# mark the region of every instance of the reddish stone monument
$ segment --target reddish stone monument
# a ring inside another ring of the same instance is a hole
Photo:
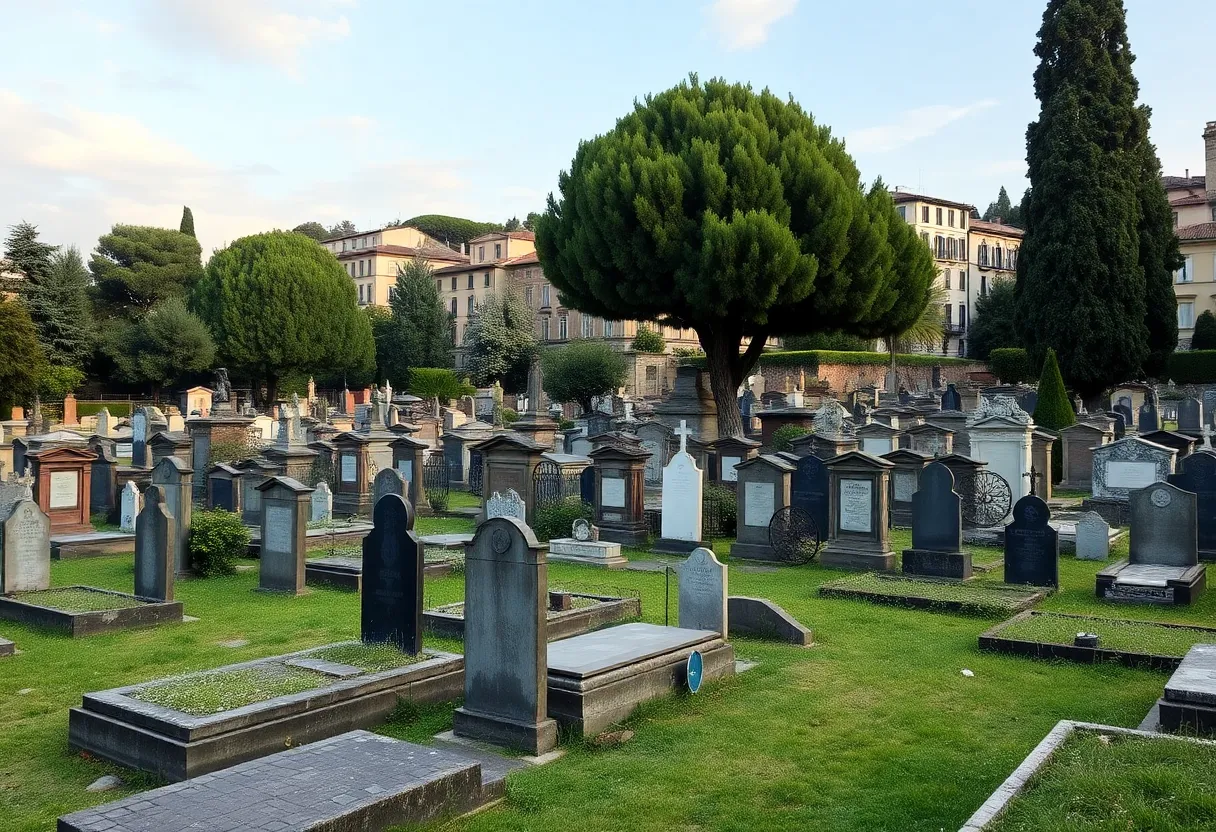
[[[61,447],[28,454],[26,458],[32,466],[35,500],[43,512],[50,518],[52,534],[67,534],[89,532],[93,530],[90,520],[91,482],[91,465],[98,458],[95,453],[77,448]]]

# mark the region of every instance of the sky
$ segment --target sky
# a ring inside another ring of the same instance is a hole
[[[909,2],[902,0],[614,0],[605,3],[568,0],[102,0],[90,2],[0,0],[5,35],[0,76],[0,227],[33,221],[49,243],[77,245],[86,255],[115,222],[177,227],[183,205],[191,206],[204,255],[243,235],[313,220],[329,225],[347,218],[364,230],[426,212],[498,221],[540,210],[581,141],[606,131],[643,96],[676,85],[690,73],[752,84],[794,99],[844,139],[866,179],[986,208],[1004,184],[1016,202],[1025,186],[1024,128],[1038,114],[1032,86],[1033,48],[1045,0]],[[1216,117],[1216,52],[1201,45],[1216,28],[1216,4],[1208,0],[1125,0],[1142,101],[1153,107],[1152,134],[1167,174],[1203,173],[1203,123]]]

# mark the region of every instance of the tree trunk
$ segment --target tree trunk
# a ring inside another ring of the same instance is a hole
[[[741,328],[723,322],[718,327],[697,329],[699,339],[706,354],[706,362],[710,377],[711,389],[716,403],[719,438],[744,436],[744,428],[737,400],[737,391],[746,376],[756,364],[766,342],[768,333],[754,334],[747,350],[741,354],[739,349],[742,341]]]

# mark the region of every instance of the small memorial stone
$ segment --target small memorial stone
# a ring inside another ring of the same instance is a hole
[[[727,566],[719,562],[713,552],[702,547],[694,550],[686,560],[675,567],[679,584],[679,626],[683,628],[717,632],[727,638],[727,609],[728,589]]]
[[[152,485],[144,494],[144,505],[136,520],[135,565],[135,596],[169,602],[174,599],[174,581],[173,542],[175,538],[175,520],[165,505],[163,491],[159,486]]]
[[[310,522],[317,523],[328,523],[332,518],[333,495],[328,483],[321,481],[315,486],[310,505]]]
[[[143,499],[137,484],[133,481],[128,481],[121,492],[120,505],[120,530],[129,533],[135,533],[137,515],[143,506]]]
[[[1109,556],[1109,538],[1110,526],[1097,512],[1087,512],[1078,519],[1075,525],[1075,555],[1078,560],[1096,560],[1105,561]]]
[[[423,569],[423,549],[414,530],[414,512],[406,499],[397,494],[388,494],[376,502],[373,512],[374,528],[362,542],[362,641],[372,643],[390,643],[413,656],[422,650]]]
[[[501,517],[511,517],[523,521],[526,515],[526,507],[523,498],[513,489],[509,489],[504,493],[495,492],[486,502],[486,520]]]
[[[14,504],[7,516],[0,525],[0,594],[44,590],[50,588],[50,520],[32,499],[23,499]]]
[[[1005,527],[1005,545],[1004,578],[1006,584],[1024,584],[1058,587],[1058,560],[1059,548],[1057,531],[1049,525],[1050,511],[1045,501],[1034,495],[1028,495],[1018,500],[1013,509],[1014,521]]]
[[[1201,560],[1210,561],[1216,560],[1216,454],[1205,451],[1191,454],[1183,459],[1179,464],[1180,472],[1169,475],[1168,482],[1186,491],[1196,494],[1199,556]]]

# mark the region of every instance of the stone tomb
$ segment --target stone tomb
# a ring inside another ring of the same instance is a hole
[[[820,556],[822,565],[840,568],[868,570],[889,570],[893,568],[895,558],[889,544],[889,519],[887,496],[890,485],[890,474],[895,465],[883,458],[853,451],[828,461],[830,498],[829,539]]]
[[[648,420],[639,424],[635,431],[641,442],[641,448],[651,454],[645,465],[645,481],[647,486],[660,486],[663,481],[663,473],[673,435],[672,429],[660,421]]]
[[[428,447],[426,443],[404,435],[390,443],[393,455],[393,468],[400,473],[408,485],[408,493],[403,495],[418,514],[429,514],[430,510],[426,496],[423,472]]]
[[[1092,497],[1084,501],[1083,509],[1097,511],[1112,525],[1128,525],[1128,502],[1130,493],[1158,482],[1165,482],[1175,470],[1177,452],[1171,448],[1155,444],[1133,435],[1093,450]]]
[[[321,481],[316,484],[310,502],[310,523],[331,523],[333,511],[333,497],[332,492],[327,482]]]
[[[912,497],[919,488],[920,477],[926,465],[934,461],[929,455],[908,449],[898,449],[881,457],[894,465],[890,476],[889,509],[892,526],[906,528],[912,526]]]
[[[883,456],[899,448],[902,435],[902,431],[880,422],[872,422],[857,428],[856,437],[859,443],[859,449],[872,455]]]
[[[111,440],[100,437],[91,437],[88,449],[97,456],[90,466],[90,514],[102,514],[111,522],[116,516],[118,491],[117,486],[117,459],[113,451],[115,443]]]
[[[980,407],[969,416],[967,428],[970,435],[971,458],[988,463],[988,470],[1003,477],[1010,486],[1013,503],[1030,493],[1029,473],[1032,467],[1032,453],[1034,425],[1030,416],[1011,397],[997,396],[992,399],[982,399]]]
[[[703,473],[687,450],[687,441],[690,430],[682,423],[677,432],[680,437],[680,448],[672,457],[671,461],[663,468],[662,513],[661,537],[654,546],[655,551],[679,554],[685,554],[701,546],[703,523]]]
[[[723,484],[733,487],[738,480],[736,467],[743,462],[754,457],[758,454],[761,443],[755,440],[738,437],[721,437],[714,443],[719,470],[712,473],[711,478]]]
[[[718,633],[724,638],[728,638],[728,567],[720,563],[712,551],[706,548],[696,548],[686,560],[674,567],[678,577],[679,593],[679,626],[686,629],[705,630]]]
[[[1080,560],[1092,560],[1105,561],[1109,558],[1110,538],[1110,526],[1098,513],[1090,511],[1083,514],[1075,523],[1075,557]]]
[[[372,503],[373,507],[386,495],[395,494],[409,501],[409,483],[401,471],[391,468],[387,468],[379,471],[374,478],[372,486]]]
[[[176,539],[175,519],[165,506],[164,493],[161,487],[153,485],[148,488],[144,495],[144,505],[137,518],[135,533],[135,595],[140,598],[162,601],[174,601],[175,574],[173,546]]]
[[[1088,491],[1092,488],[1093,450],[1114,441],[1113,422],[1104,417],[1098,422],[1090,421],[1077,423],[1061,430],[1063,480],[1059,484],[1059,488]]]
[[[1131,529],[1128,560],[1120,561],[1096,574],[1096,595],[1103,600],[1185,605],[1197,600],[1206,589],[1206,567],[1198,561],[1197,496],[1168,483],[1156,483],[1130,494]]]
[[[488,499],[496,493],[506,494],[509,489],[524,500],[524,514],[520,519],[527,523],[534,522],[533,512],[535,507],[532,485],[532,479],[535,468],[542,461],[544,453],[550,450],[548,446],[541,445],[522,435],[504,431],[472,446],[471,452],[480,454],[483,460],[483,472],[482,493],[484,502],[481,520],[491,517]]]
[[[504,494],[496,492],[485,501],[485,520],[501,517],[511,517],[523,521],[526,515],[526,505],[522,497],[513,489],[508,488]]]
[[[0,523],[0,595],[21,592],[44,590],[50,588],[50,520],[32,499],[22,499],[15,503]]]
[[[621,568],[627,565],[628,561],[621,553],[621,547],[619,543],[598,540],[598,531],[587,521],[581,518],[574,521],[570,538],[555,538],[549,541],[549,560],[572,562],[608,568]]]
[[[1204,424],[1204,404],[1199,400],[1192,397],[1187,397],[1178,402],[1177,411],[1177,431],[1198,437],[1202,436]]]
[[[589,455],[595,467],[597,503],[595,507],[596,522],[601,531],[601,539],[630,546],[639,546],[645,544],[649,533],[644,511],[644,480],[645,464],[650,454],[639,447],[612,443],[595,448]]]
[[[1030,584],[1036,586],[1059,587],[1058,570],[1059,549],[1058,532],[1049,525],[1050,511],[1045,501],[1034,495],[1027,495],[1018,500],[1013,509],[1013,521],[1005,527],[1005,543],[1004,579],[1006,584]]]
[[[188,546],[192,507],[192,488],[193,470],[177,457],[169,456],[160,460],[153,470],[151,480],[153,485],[161,486],[164,496],[164,505],[176,521],[173,551],[173,562],[176,573],[180,575],[189,572],[190,568]]]
[[[1216,454],[1208,450],[1190,455],[1179,463],[1179,471],[1168,476],[1168,482],[1184,490],[1195,494],[1197,506],[1198,554],[1200,561],[1216,562]]]
[[[241,514],[242,480],[246,472],[231,465],[220,463],[211,468],[206,475],[206,505],[211,509],[221,509],[238,514]]]
[[[768,535],[769,523],[775,513],[790,505],[792,476],[796,470],[795,465],[778,456],[764,454],[738,465],[739,479],[736,492],[737,510],[737,541],[731,546],[731,557],[774,561],[775,557]]]
[[[902,570],[904,574],[949,578],[962,580],[972,577],[971,553],[961,552],[962,532],[960,497],[954,490],[954,478],[950,469],[939,463],[931,463],[921,473],[919,488],[912,499],[912,548],[904,550],[902,556]]]
[[[91,493],[91,466],[98,456],[88,450],[66,447],[60,447],[26,454],[26,459],[32,467],[34,498],[43,512],[50,518],[52,534],[66,534],[93,532],[90,517]]]
[[[1162,730],[1170,732],[1200,733],[1209,735],[1216,732],[1216,644],[1195,644],[1187,653],[1166,684],[1163,695],[1157,702],[1159,725]]]
[[[367,643],[389,643],[406,653],[417,655],[422,649],[423,573],[423,548],[414,530],[414,513],[408,501],[398,494],[388,494],[378,499],[373,510],[374,529],[362,541],[362,571],[361,626],[362,640]]]
[[[829,478],[827,468],[823,461],[814,456],[805,456],[792,461],[796,468],[791,479],[790,505],[807,513],[814,523],[821,539],[825,539],[827,535],[830,511]]]
[[[454,734],[514,748],[536,755],[547,753],[557,744],[557,723],[548,716],[546,623],[548,586],[546,553],[528,526],[514,518],[498,517],[484,521],[466,548],[465,591],[465,702],[453,715]]]
[[[305,566],[306,528],[310,511],[312,489],[291,478],[276,476],[268,479],[258,487],[263,504],[261,525],[259,590],[283,592],[299,595],[305,592]]]
[[[1165,430],[1158,430],[1140,434],[1140,439],[1174,449],[1177,453],[1175,460],[1176,468],[1180,465],[1181,461],[1193,452],[1197,443],[1202,440],[1194,436],[1175,431]]]

